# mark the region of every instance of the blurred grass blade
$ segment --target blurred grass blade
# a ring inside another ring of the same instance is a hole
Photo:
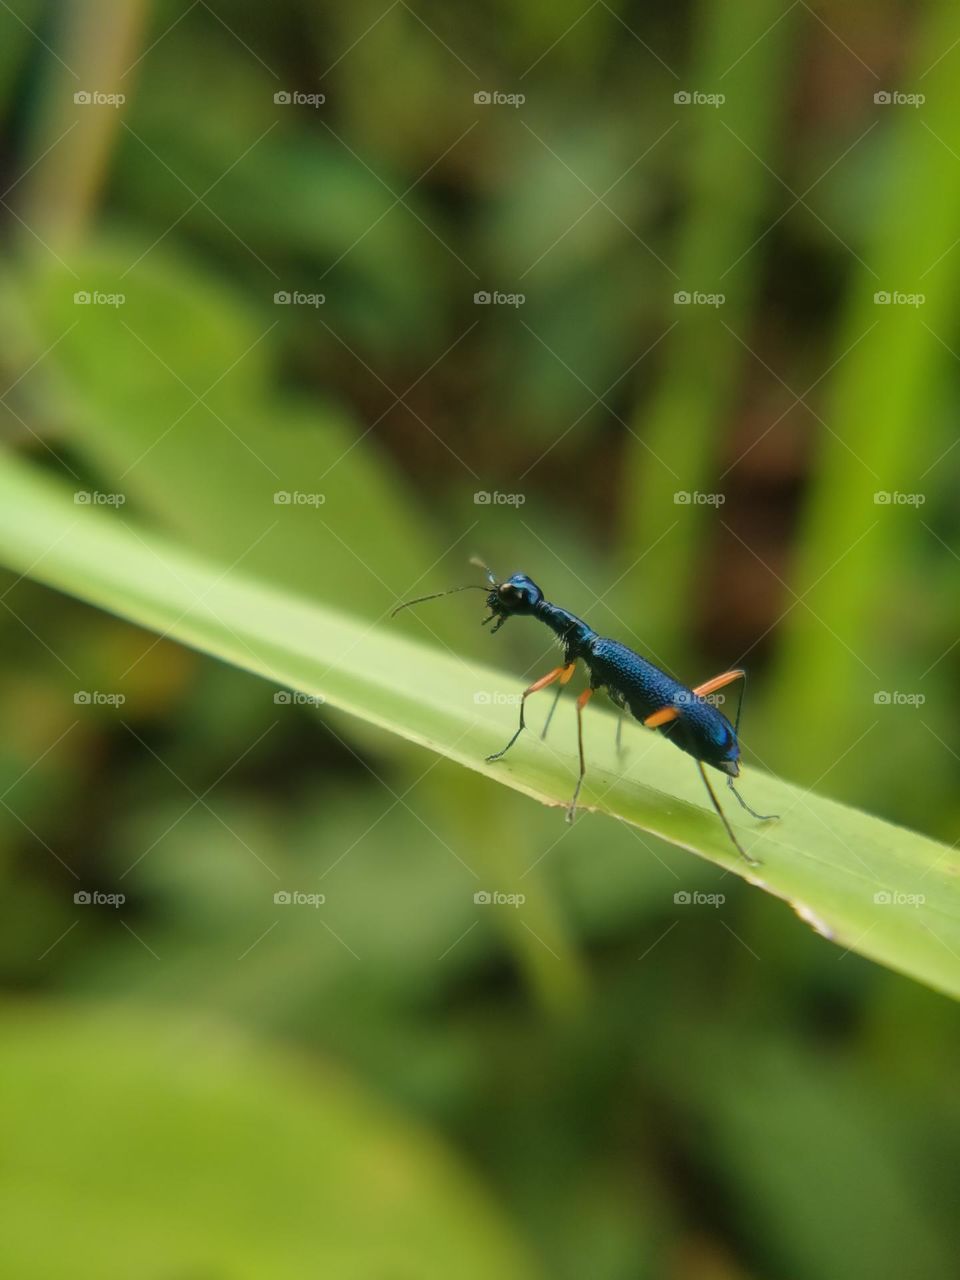
[[[122,137],[124,104],[106,111],[95,107],[78,111],[74,93],[84,85],[104,93],[109,85],[114,93],[122,86],[130,96],[135,80],[125,78],[139,63],[152,5],[151,0],[130,0],[119,7],[108,0],[89,0],[84,6],[63,5],[55,39],[57,50],[44,64],[44,91],[38,98],[31,140],[32,153],[42,157],[69,133],[70,145],[58,154],[57,164],[32,166],[18,199],[23,217],[23,229],[63,248],[81,239],[99,204],[117,142]]]
[[[676,505],[676,491],[714,490],[728,414],[747,353],[736,336],[748,331],[763,256],[752,249],[763,227],[758,217],[769,194],[770,178],[766,164],[773,163],[790,86],[787,59],[798,15],[773,0],[753,0],[734,6],[719,0],[701,0],[694,29],[699,40],[688,76],[691,87],[726,94],[722,110],[677,108],[678,131],[689,138],[685,179],[690,190],[675,252],[677,275],[670,290],[726,295],[723,308],[701,305],[665,306],[664,372],[652,401],[643,405],[627,460],[631,501],[624,504],[624,565],[638,565],[631,579],[637,605],[633,618],[653,647],[672,654],[682,668],[690,634],[689,609],[698,562],[710,538],[706,523],[709,507]],[[656,543],[657,557],[639,558]]]
[[[479,1186],[426,1130],[410,1123],[337,1070],[259,1047],[211,1022],[118,1010],[6,1014],[0,1059],[5,1152],[0,1184],[11,1213],[0,1244],[3,1273],[25,1280],[68,1274],[75,1280],[134,1274],[147,1251],[150,1259],[143,1274],[172,1277],[228,1276],[287,1280],[313,1274],[349,1278],[402,1275],[438,1280],[452,1274],[471,1280],[493,1275],[518,1280],[541,1275],[506,1220]],[[52,1211],[65,1230],[39,1233],[35,1224]]]
[[[67,491],[8,454],[0,460],[0,560],[10,568],[284,686],[301,690],[551,805],[568,801],[574,776],[572,717],[568,699],[548,744],[530,734],[506,761],[488,766],[483,757],[503,744],[515,723],[516,707],[492,695],[518,689],[516,676],[476,666],[458,655],[405,639],[400,626],[418,626],[417,620],[372,626],[242,577],[242,566],[207,562],[97,509],[75,504]],[[702,794],[693,763],[654,733],[639,734],[626,772],[622,772],[613,747],[613,717],[597,714],[588,720],[589,771],[582,802],[708,858],[792,903],[802,918],[848,951],[857,951],[951,994],[960,995],[960,915],[955,887],[960,858],[955,850],[753,771],[744,786],[754,807],[783,815],[781,821],[761,828],[730,804],[730,816],[747,848],[764,863],[754,870],[739,860]]]
[[[956,38],[956,6],[940,0],[926,10],[906,84],[922,86],[926,99],[922,121],[915,110],[890,116],[887,161],[877,180],[885,198],[873,202],[873,222],[848,297],[836,347],[841,354],[822,419],[832,427],[821,435],[802,536],[798,539],[790,600],[802,599],[804,607],[787,611],[770,701],[772,723],[780,723],[800,686],[816,690],[820,705],[831,708],[817,732],[829,759],[842,757],[830,784],[855,798],[893,785],[909,759],[912,790],[921,794],[917,812],[926,812],[940,790],[921,798],[932,779],[949,788],[949,764],[936,733],[952,735],[955,720],[948,691],[941,720],[931,684],[928,713],[934,732],[921,731],[914,716],[892,752],[891,731],[868,736],[859,755],[846,756],[846,746],[868,726],[878,693],[900,689],[904,672],[914,672],[913,696],[941,656],[955,644],[955,619],[944,615],[939,636],[912,601],[916,568],[925,554],[956,553],[936,532],[937,500],[951,511],[956,487],[955,414],[945,389],[957,361],[956,308],[960,260],[955,250],[960,204],[960,77],[943,52]],[[817,776],[807,752],[788,740],[777,757],[801,779]],[[875,304],[895,291],[924,299],[922,306]],[[953,522],[948,516],[941,527],[950,539]]]

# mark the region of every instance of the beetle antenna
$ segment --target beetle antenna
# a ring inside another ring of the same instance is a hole
[[[469,563],[483,570],[487,577],[488,581],[491,586],[498,586],[498,580],[496,576],[488,566],[479,557],[475,556],[470,558]]]
[[[485,585],[475,584],[466,584],[468,585],[453,588],[448,590],[423,596],[404,602],[393,609],[390,616],[393,617],[402,610],[417,604],[466,590],[475,589],[488,592],[489,588]]]

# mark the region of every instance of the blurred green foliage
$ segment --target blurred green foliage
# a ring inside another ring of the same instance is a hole
[[[124,495],[117,518],[145,520],[207,555],[380,624],[396,599],[463,581],[468,554],[530,572],[560,600],[692,681],[744,660],[752,672],[744,724],[747,760],[950,841],[958,821],[957,410],[958,18],[951,5],[638,4],[487,6],[130,3],[11,0],[0,15],[5,255],[0,281],[3,440],[82,492]],[[5,730],[0,748],[0,957],[7,995],[0,1053],[18,1227],[2,1241],[7,1271],[27,1278],[60,1272],[167,1276],[538,1274],[566,1277],[942,1276],[957,1245],[945,1166],[958,1138],[954,1012],[943,998],[832,947],[766,897],[627,828],[586,820],[567,831],[554,813],[337,716],[277,703],[265,685],[7,574],[0,588]],[[424,635],[469,659],[491,653],[468,595],[418,617]],[[520,686],[551,661],[542,637],[516,625],[496,639]],[[475,904],[467,862],[492,890],[524,890],[537,915]],[[327,893],[329,911],[273,907],[276,876],[299,891]],[[292,467],[318,506],[268,501]],[[78,889],[127,895],[122,908],[74,904]],[[674,904],[680,890],[725,894],[722,909]],[[678,291],[725,294],[719,308],[676,305]],[[925,295],[923,307],[876,306],[881,291]],[[475,292],[525,294],[523,306],[474,305]],[[474,103],[477,91],[524,94],[522,107]],[[79,291],[125,295],[121,307],[73,302]],[[275,293],[324,294],[322,306],[274,304]],[[121,109],[73,100],[92,91],[127,96]],[[722,107],[674,102],[676,92],[725,95]],[[522,494],[523,505],[474,503],[476,492]],[[273,101],[281,92],[327,95],[320,107]],[[74,701],[79,690],[123,694],[123,705]],[[877,490],[922,495],[923,505],[874,502]],[[891,91],[925,96],[920,108],[873,100]],[[722,494],[724,503],[676,503],[676,492]]]

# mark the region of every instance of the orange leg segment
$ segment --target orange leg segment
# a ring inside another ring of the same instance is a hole
[[[656,728],[677,718],[680,714],[680,710],[674,706],[667,706],[647,717],[643,722],[646,727],[652,728]]]
[[[521,701],[520,716],[518,729],[504,748],[486,758],[488,762],[501,758],[512,746],[525,728],[525,701],[530,695],[543,689],[558,681],[562,684],[566,684],[571,678],[575,670],[575,662],[554,669],[533,683],[524,690]]]
[[[557,667],[530,685],[524,692],[523,697],[525,698],[533,693],[541,690],[559,680],[562,684],[566,684],[572,676],[575,670],[575,663],[567,666]]]
[[[705,696],[722,688],[738,679],[744,678],[746,673],[741,669],[735,669],[723,673],[712,678],[701,685],[694,688],[693,692],[699,696]]]
[[[745,678],[745,672],[741,669],[735,669],[720,674],[693,688],[692,692],[699,697],[704,697],[739,679]],[[657,728],[677,718],[681,713],[682,709],[675,706],[669,706],[661,709],[646,718],[643,723],[646,727]]]
[[[562,669],[563,671],[559,678],[559,684],[552,704],[545,721],[541,734],[541,740],[545,739],[561,696],[562,689],[570,680],[575,672],[576,663],[572,663]]]

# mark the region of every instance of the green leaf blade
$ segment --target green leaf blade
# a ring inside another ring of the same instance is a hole
[[[209,563],[118,517],[72,503],[69,493],[7,455],[0,463],[0,560],[12,569],[287,688],[296,689],[552,806],[567,804],[576,772],[572,712],[567,699],[545,744],[529,732],[506,760],[490,765],[484,758],[503,744],[515,726],[516,706],[498,695],[517,692],[518,679],[408,637],[417,620],[369,624],[242,577],[242,568]],[[708,804],[692,762],[657,735],[637,729],[625,769],[613,746],[613,716],[600,712],[588,716],[588,773],[582,803],[698,854],[789,902],[804,920],[844,949],[870,957],[949,994],[960,995],[960,906],[956,889],[960,860],[955,850],[751,769],[743,784],[754,807],[782,815],[778,822],[758,825],[731,802],[725,806],[741,840],[762,865],[752,869],[738,857]]]

